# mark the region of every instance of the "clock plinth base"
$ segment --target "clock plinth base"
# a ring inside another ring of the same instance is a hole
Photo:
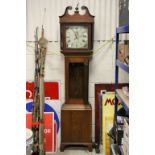
[[[61,143],[60,150],[62,152],[64,152],[65,149],[69,147],[73,147],[73,146],[78,148],[79,147],[84,146],[82,147],[87,147],[89,152],[92,152],[93,150],[93,144],[91,143],[87,143],[83,144],[85,143],[79,143],[75,144],[71,143],[73,144],[67,143]]]
[[[61,142],[60,151],[64,151],[65,148],[71,146],[87,146],[89,151],[92,152],[92,112],[92,108],[90,104],[63,104],[61,111]]]

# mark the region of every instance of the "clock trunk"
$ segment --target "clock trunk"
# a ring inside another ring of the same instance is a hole
[[[66,104],[88,104],[88,81],[89,63],[89,57],[75,56],[77,57],[71,56],[69,57],[65,57],[65,92]]]

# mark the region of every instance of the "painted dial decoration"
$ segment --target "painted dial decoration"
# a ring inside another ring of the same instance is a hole
[[[66,47],[69,48],[88,48],[88,27],[86,26],[67,26],[66,33]]]

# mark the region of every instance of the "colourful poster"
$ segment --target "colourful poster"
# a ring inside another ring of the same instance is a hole
[[[61,103],[60,105],[60,100],[46,100],[46,102],[51,108],[52,106],[52,110],[54,113],[54,118],[56,126],[56,132],[57,130],[56,136],[57,134],[56,139],[56,147],[57,149],[60,145],[60,107]]]
[[[105,92],[107,93],[103,94],[102,99],[102,135],[103,147],[103,151],[105,154],[106,155],[110,155],[110,139],[108,135],[106,134],[108,134],[110,129],[113,127],[114,111],[115,95],[115,93],[113,92]]]
[[[54,146],[55,148],[54,143],[55,139],[54,130],[54,113],[45,113],[44,116],[44,136],[45,134],[44,143],[45,143],[44,146],[46,152],[54,152]],[[26,116],[26,128],[32,129],[32,115],[31,113],[27,113]]]
[[[45,131],[44,129],[45,137],[45,151],[48,152],[53,153],[51,152],[56,152],[58,147],[60,143],[60,103],[59,83],[60,82],[45,82],[45,100],[44,113]],[[30,128],[32,125],[32,109],[33,95],[34,83],[32,82],[26,82],[26,96],[27,100],[26,109],[26,127]]]

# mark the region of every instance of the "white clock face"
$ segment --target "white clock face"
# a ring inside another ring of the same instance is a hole
[[[88,27],[86,26],[68,26],[66,30],[66,47],[69,48],[88,48]]]

